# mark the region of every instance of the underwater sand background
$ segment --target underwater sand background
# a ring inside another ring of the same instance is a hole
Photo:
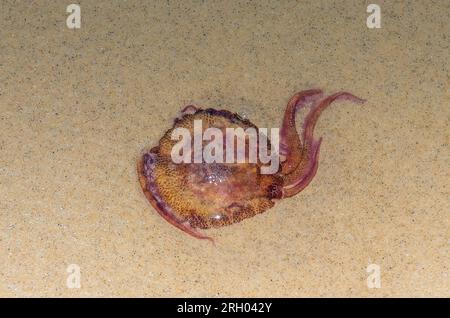
[[[449,115],[449,76],[448,1],[381,2],[382,29],[367,29],[366,1],[81,1],[82,29],[71,30],[66,27],[66,7],[71,1],[1,1],[0,8],[0,296],[450,296]],[[217,246],[188,236],[166,222],[150,207],[138,183],[135,164],[142,150],[155,145],[184,104],[194,103],[243,113],[260,127],[279,127],[287,100],[297,91],[317,86],[330,93],[345,89],[368,100],[363,106],[344,102],[325,110],[315,133],[323,136],[319,170],[314,180],[300,195],[282,201],[265,213],[232,226],[206,231],[217,240]],[[77,264],[81,270],[81,289],[69,289],[66,285],[68,264]],[[381,288],[367,288],[367,265],[378,264],[381,270]]]

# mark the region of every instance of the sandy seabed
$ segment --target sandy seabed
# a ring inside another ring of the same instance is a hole
[[[1,1],[0,12],[0,296],[450,296],[450,250],[449,47],[448,26],[449,1],[380,2],[382,22],[380,30],[366,27],[367,1],[81,1],[81,29],[67,29],[66,1]],[[217,241],[216,245],[189,237],[169,224],[150,207],[137,181],[136,162],[143,150],[155,145],[183,105],[193,103],[243,113],[259,127],[279,127],[287,100],[298,90],[321,87],[329,94],[345,89],[368,100],[363,106],[342,102],[324,111],[315,133],[324,136],[318,173],[312,183],[299,195],[282,201],[267,212],[231,226],[205,231]],[[368,265],[374,264],[380,268],[381,288],[367,288]],[[67,288],[68,269],[80,268],[81,288]]]

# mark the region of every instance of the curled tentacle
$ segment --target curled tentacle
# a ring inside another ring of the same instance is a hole
[[[307,116],[304,122],[303,131],[303,140],[305,144],[312,143],[314,139],[313,136],[314,129],[318,119],[323,110],[327,108],[332,102],[337,101],[350,101],[359,104],[365,103],[365,100],[355,96],[350,93],[346,92],[339,92],[329,96],[323,100],[316,106],[313,107]]]
[[[280,133],[280,154],[285,157],[285,163],[282,171],[285,175],[290,173],[295,170],[300,162],[302,147],[302,142],[296,128],[295,116],[297,112],[307,104],[311,102],[314,103],[322,96],[322,91],[319,89],[312,89],[297,93],[289,101],[286,108]]]
[[[300,192],[311,182],[315,175],[317,171],[318,167],[318,161],[322,137],[318,141],[313,141],[307,155],[305,158],[309,157],[310,159],[296,171],[300,175],[293,183],[285,185],[283,188],[283,197],[290,197]]]
[[[300,150],[296,150],[296,157],[291,159],[298,162],[293,170],[283,169],[285,173],[285,185],[283,189],[283,197],[290,197],[300,192],[311,182],[317,171],[318,167],[318,158],[322,139],[315,140],[313,134],[315,126],[319,117],[323,110],[327,108],[332,102],[340,100],[348,100],[357,103],[363,103],[366,101],[346,92],[340,92],[329,96],[318,103],[314,103],[304,122],[303,126],[302,141]]]

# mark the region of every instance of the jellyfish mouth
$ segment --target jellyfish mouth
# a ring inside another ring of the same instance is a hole
[[[199,239],[206,239],[214,243],[213,239],[201,233],[191,226],[189,222],[181,220],[176,216],[172,209],[161,197],[155,178],[153,171],[156,163],[157,154],[150,152],[144,154],[141,160],[139,160],[137,167],[140,183],[144,193],[150,203],[157,212],[169,223],[192,236]]]

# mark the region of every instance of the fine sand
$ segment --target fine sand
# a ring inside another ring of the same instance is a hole
[[[366,24],[368,2],[356,1],[81,1],[81,29],[68,29],[66,7],[71,1],[2,1],[0,10],[0,296],[419,296],[450,296],[449,50],[448,23],[450,1],[381,1],[381,29],[369,29]],[[162,219],[144,197],[137,178],[136,163],[143,150],[155,145],[183,105],[193,103],[242,113],[259,127],[279,127],[287,100],[296,92],[307,88],[323,88],[328,95],[343,89],[368,100],[363,106],[342,101],[325,111],[316,128],[316,136],[323,136],[319,169],[313,182],[297,196],[281,201],[269,211],[231,226],[204,231],[216,239],[216,245],[188,236]],[[373,282],[379,265],[381,288],[368,288],[367,279]],[[73,288],[73,277],[79,267],[81,288]]]

